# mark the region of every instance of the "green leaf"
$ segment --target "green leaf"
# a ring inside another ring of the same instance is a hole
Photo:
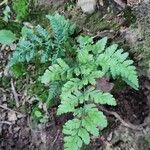
[[[45,84],[48,84],[51,80],[49,73],[50,75],[50,71],[48,70],[46,70],[44,74],[41,78],[41,82]]]
[[[78,40],[77,40],[80,45],[81,49],[82,48],[87,45],[90,44],[94,43],[93,42],[93,38],[89,37],[90,36],[86,36],[82,37],[84,36],[79,36]]]
[[[0,30],[0,43],[3,44],[9,45],[13,43],[16,39],[16,37],[14,33],[12,31],[8,30]]]
[[[33,34],[33,30],[32,29],[25,26],[24,26],[21,31],[22,36],[25,37],[29,35],[29,34]]]
[[[20,63],[13,65],[11,69],[12,72],[14,76],[19,77],[26,74],[26,70],[25,65],[24,65]]]
[[[37,118],[38,118],[42,117],[42,113],[40,111],[36,110],[34,113]]]
[[[78,134],[78,136],[80,136],[82,140],[83,140],[86,145],[88,145],[90,142],[90,138],[89,134],[86,129],[82,128],[80,128]]]
[[[105,49],[106,43],[107,45],[107,39],[108,41],[107,37],[105,37],[96,42],[96,44],[95,44],[93,49],[92,50],[94,54],[98,54],[102,53]]]
[[[99,117],[98,115],[99,119],[99,125],[101,128],[101,130],[107,127],[108,126],[108,122],[106,116],[102,113],[104,112],[99,111]]]

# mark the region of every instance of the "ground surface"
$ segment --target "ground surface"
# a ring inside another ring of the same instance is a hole
[[[13,78],[9,76],[7,66],[8,58],[13,48],[5,47],[1,47],[0,56],[0,124],[0,150],[59,150],[63,149],[63,138],[61,130],[64,123],[70,116],[56,117],[56,107],[49,109],[47,113],[50,117],[48,122],[44,124],[38,124],[33,121],[31,117],[32,103],[32,98],[26,95],[26,91],[25,84],[28,83],[27,79],[22,80],[22,79]],[[109,124],[108,128],[104,130],[102,135],[98,138],[94,138],[89,146],[84,148],[85,150],[89,149],[90,150],[149,150],[150,148],[150,82],[149,78],[145,76],[142,76],[139,78],[140,82],[140,87],[139,92],[127,87],[121,87],[119,82],[117,85],[116,90],[112,90],[116,99],[118,104],[116,108],[105,107],[103,108],[105,113],[109,119]],[[117,41],[119,38],[122,43],[122,35],[118,34],[118,30],[115,25],[111,26],[107,24],[107,27],[97,25],[92,23],[97,21],[93,16],[87,16],[82,14],[81,10],[76,9],[72,3],[71,8],[66,7],[69,11],[69,13],[62,12],[62,8],[58,7],[63,5],[65,1],[61,1],[61,3],[56,2],[56,8],[67,16],[71,17],[72,20],[78,24],[82,28],[78,30],[93,35],[97,34],[98,38],[99,37],[106,35],[111,39],[113,38]],[[121,22],[122,28],[126,27],[126,21],[123,20],[117,17],[115,17],[117,21]],[[42,3],[38,4],[38,7],[42,7],[45,2],[50,6],[55,1],[47,1]],[[19,107],[16,107],[16,95],[19,100]],[[96,17],[100,17],[100,10],[97,10]],[[75,16],[80,14],[82,15],[77,18]],[[110,24],[110,20],[114,19],[110,19],[107,23]],[[83,24],[86,26],[83,29]],[[93,28],[94,25],[98,27]],[[75,9],[70,10],[72,8]],[[82,17],[84,18],[82,21]],[[113,31],[111,30],[113,27]]]

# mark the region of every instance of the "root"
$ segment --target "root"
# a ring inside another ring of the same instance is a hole
[[[100,109],[110,115],[112,115],[122,123],[122,125],[126,127],[131,129],[140,131],[144,129],[143,128],[145,125],[145,123],[140,125],[135,125],[129,122],[122,119],[120,115],[113,111],[109,111],[104,108],[105,107],[99,106]]]

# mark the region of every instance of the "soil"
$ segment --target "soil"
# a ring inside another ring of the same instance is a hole
[[[57,150],[61,150],[62,148],[62,135],[61,130],[62,124],[69,118],[65,116],[63,117],[65,118],[60,117],[56,117],[55,114],[56,109],[54,108],[49,111],[51,118],[48,123],[39,125],[34,124],[32,121],[32,124],[29,116],[23,117],[16,114],[17,118],[13,121],[9,121],[8,115],[10,110],[0,109],[1,118],[0,129],[0,149],[3,150],[26,150],[30,149],[37,150],[46,150],[50,149],[52,150],[56,149]],[[128,88],[124,89],[123,91],[118,94],[115,95],[118,101],[118,106],[114,108],[113,111],[117,112],[123,119],[134,124],[135,125],[139,125],[143,123],[148,116],[149,114],[149,110],[148,99],[150,96],[149,88],[148,90],[147,87],[150,83],[150,81],[143,77],[139,80],[142,84],[142,88],[138,91]],[[90,146],[93,149],[97,150],[101,148],[104,139],[119,126],[120,122],[117,121],[115,117],[110,116],[106,114],[109,118],[110,122],[108,129],[111,128],[108,132],[106,128],[106,133],[98,139],[94,139]],[[7,93],[2,93],[0,94],[4,95]],[[108,108],[106,109],[109,110],[113,110],[109,108]],[[7,102],[5,102],[6,106]],[[105,137],[103,140],[103,136]]]
[[[146,86],[150,85],[150,80],[144,77],[141,77],[140,79],[140,83],[141,87],[138,91],[128,88],[116,94],[115,96],[118,101],[118,104],[116,108],[115,109],[116,112],[121,115],[123,119],[128,121],[134,124],[142,124],[147,116],[149,115],[149,109],[148,100],[149,96],[147,92],[150,92],[148,88]]]

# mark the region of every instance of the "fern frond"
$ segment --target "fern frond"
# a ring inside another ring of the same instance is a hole
[[[53,16],[47,15],[46,17],[50,20],[50,24],[54,33],[54,36],[57,42],[58,43],[62,43],[66,41],[69,37],[70,35],[74,33],[75,27],[75,25],[72,25],[69,20],[65,19],[65,17],[58,14],[56,14]]]
[[[85,107],[76,109],[74,115],[76,118],[65,123],[64,127],[63,128],[63,133],[66,135],[64,139],[65,144],[64,145],[64,149],[67,150],[74,149],[72,150],[77,150],[82,147],[83,143],[87,145],[90,143],[90,134],[97,136],[99,135],[99,131],[98,127],[102,129],[106,127],[107,125],[107,120],[103,113],[96,108],[95,105],[91,104],[88,104],[83,106]],[[82,120],[81,118],[82,116]],[[74,143],[76,144],[73,144]]]
[[[78,61],[82,64],[84,64],[88,62],[93,60],[93,56],[91,53],[90,55],[88,51],[85,51],[81,49],[82,50],[78,51]]]
[[[117,50],[118,45],[114,44],[112,45],[106,49],[104,53],[100,54],[97,59],[97,63],[102,67],[103,72],[108,72],[110,70],[112,77],[115,78],[118,76],[121,76],[127,83],[128,84],[133,87],[133,88],[138,89],[139,85],[138,83],[138,79],[136,69],[133,65],[133,61],[127,59],[128,55],[128,53],[123,53],[123,51],[124,50],[120,49]]]
[[[79,36],[77,41],[78,41],[80,47],[82,50],[85,46],[90,45],[94,44],[93,43],[93,38],[88,36],[84,36],[83,38],[83,36]],[[86,48],[86,50],[87,50],[87,49]]]
[[[63,60],[59,58],[58,60],[57,58],[57,64],[54,64],[47,69],[41,79],[41,82],[46,84],[50,82],[51,81],[60,81],[58,80],[66,81],[64,80],[72,78],[72,71],[68,65]]]
[[[105,49],[107,42],[108,38],[107,40],[107,37],[105,37],[96,42],[93,49],[92,50],[93,53],[97,55],[103,52]]]
[[[59,115],[63,113],[73,112],[74,111],[76,106],[78,106],[78,104],[82,104],[87,101],[88,102],[92,102],[99,104],[105,104],[109,105],[114,106],[116,105],[116,101],[113,96],[109,93],[104,93],[98,90],[93,89],[95,88],[90,88],[89,90],[82,92],[79,91],[82,89],[77,86],[82,83],[80,82],[77,83],[79,84],[76,84],[72,82],[68,82],[66,83],[70,85],[65,85],[65,90],[63,86],[62,91],[60,98],[61,96],[61,105],[59,105],[57,114]]]
[[[60,95],[61,91],[61,84],[58,82],[53,82],[50,84],[49,91],[47,101],[47,103],[50,103],[56,96]]]
[[[62,88],[62,92],[65,93],[65,92],[70,93],[71,93],[79,89],[79,90],[82,89],[83,86],[88,84],[88,82],[83,81],[77,78],[73,78],[71,79],[67,82],[66,82]]]
[[[111,75],[115,78],[120,75],[128,84],[135,88],[138,88],[138,81],[136,72],[132,61],[128,59],[128,53],[123,53],[123,49],[117,49],[118,45],[114,44],[106,48],[107,38],[103,38],[94,44],[93,38],[88,37],[79,37],[78,41],[79,43],[79,49],[77,49],[75,64],[70,68],[68,64],[61,59],[58,59],[56,64],[51,65],[45,73],[42,78],[42,83],[47,83],[59,80],[65,82],[62,87],[60,97],[62,103],[58,106],[57,115],[60,115],[66,113],[73,113],[74,118],[66,123],[63,128],[63,133],[65,134],[64,141],[64,149],[67,150],[73,149],[74,150],[79,150],[83,144],[90,144],[90,135],[99,136],[99,128],[101,130],[107,126],[107,120],[103,113],[96,108],[96,105],[101,104],[101,105],[106,104],[112,106],[116,106],[116,101],[114,97],[109,93],[105,92],[95,89],[96,81],[97,79],[102,77],[109,73]]]
[[[35,28],[36,31],[39,36],[45,39],[46,39],[50,38],[49,33],[46,31],[47,30],[42,27],[43,26],[37,25]]]
[[[15,50],[11,59],[10,60],[9,65],[12,66],[17,63],[20,62],[28,61],[26,62],[28,62],[34,57],[35,53],[34,45],[29,41],[26,41],[23,39],[22,38],[17,46],[16,50]],[[32,50],[32,51],[29,50],[33,49]]]
[[[103,104],[112,105],[110,106],[115,106],[116,105],[116,101],[114,97],[109,93],[104,93],[98,90],[93,89],[95,88],[91,88],[87,91],[88,92],[84,94],[87,94],[88,98],[88,99],[92,100],[96,103]]]

